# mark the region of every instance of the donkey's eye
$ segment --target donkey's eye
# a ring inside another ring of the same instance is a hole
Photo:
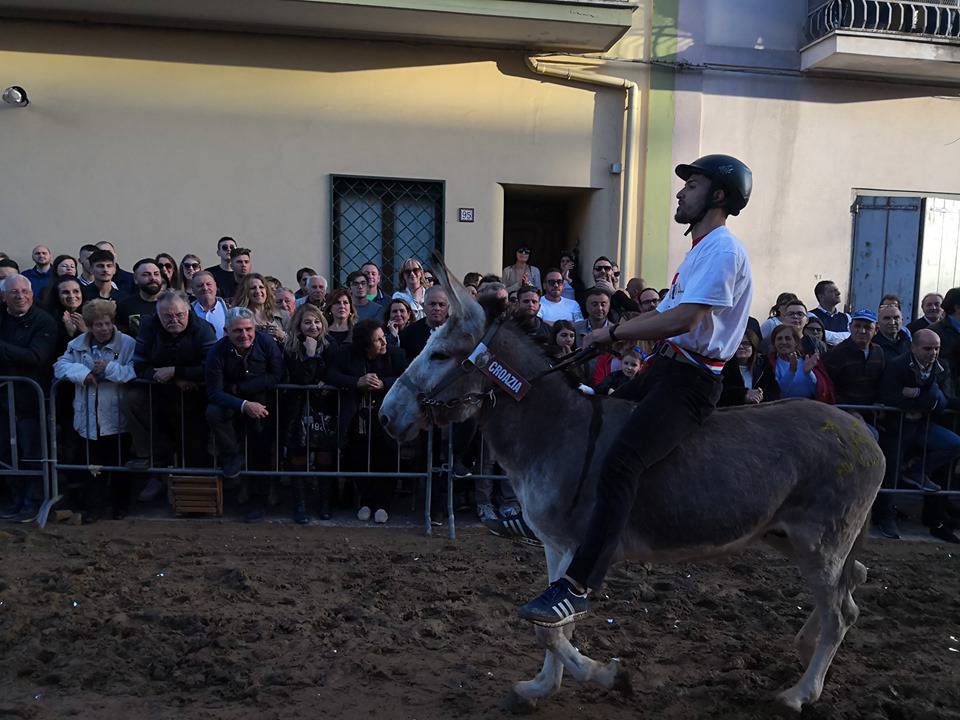
[[[440,352],[433,352],[429,358],[433,361],[442,362],[450,359],[450,356],[444,353]]]

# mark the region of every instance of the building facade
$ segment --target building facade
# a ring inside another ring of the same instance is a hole
[[[524,244],[540,268],[556,265],[561,250],[577,249],[589,279],[589,263],[600,254],[620,259],[625,276],[642,275],[650,285],[665,286],[690,243],[672,217],[678,185],[672,167],[706,153],[724,152],[743,158],[754,170],[755,190],[749,208],[730,224],[749,249],[756,278],[754,314],[763,317],[779,291],[794,290],[812,304],[814,283],[833,278],[855,306],[875,306],[883,291],[899,292],[908,314],[920,294],[957,285],[960,127],[960,10],[952,3],[786,0],[459,0],[195,1],[0,0],[0,85],[22,85],[31,97],[28,107],[0,106],[0,142],[5,170],[0,178],[0,247],[26,266],[34,244],[74,254],[82,244],[108,238],[118,246],[124,267],[153,252],[194,253],[213,264],[217,238],[229,234],[253,250],[254,269],[292,284],[295,267],[308,264],[338,279],[367,259],[378,260],[393,283],[401,260],[440,249],[454,273],[499,271]]]

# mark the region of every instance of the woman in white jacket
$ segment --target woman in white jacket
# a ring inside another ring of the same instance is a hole
[[[122,402],[123,384],[134,378],[133,356],[136,343],[134,339],[120,332],[115,326],[116,304],[108,300],[91,300],[82,309],[83,318],[89,330],[71,341],[62,357],[55,362],[54,373],[57,380],[68,380],[75,384],[73,427],[87,442],[88,451],[82,454],[82,463],[93,465],[112,465],[121,464],[118,450],[126,425]],[[84,484],[84,522],[94,522],[100,514],[103,497],[104,480],[110,481],[108,472],[105,479],[89,475]],[[112,495],[114,517],[127,514],[128,483],[119,479],[114,485]]]

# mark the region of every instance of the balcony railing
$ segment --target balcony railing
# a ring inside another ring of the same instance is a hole
[[[806,28],[808,42],[813,42],[836,31],[845,31],[887,34],[903,39],[907,36],[927,39],[960,40],[960,10],[955,2],[900,2],[888,0],[830,0],[819,5],[808,13]]]

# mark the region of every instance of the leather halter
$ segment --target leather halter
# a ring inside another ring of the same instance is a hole
[[[494,386],[483,392],[472,392],[447,400],[438,400],[437,396],[454,383],[477,370],[476,365],[469,359],[482,344],[488,348],[504,323],[503,318],[498,318],[490,326],[475,348],[459,365],[460,373],[453,373],[429,393],[423,393],[404,372],[397,380],[414,393],[418,404],[433,424],[437,425],[436,410],[452,410],[469,405],[481,405],[487,401],[495,405],[497,401],[497,393],[503,391]],[[591,347],[573,353],[567,358],[553,366],[534,375],[530,381],[531,385],[549,374],[562,370],[572,365],[587,361],[600,353],[599,348]]]

